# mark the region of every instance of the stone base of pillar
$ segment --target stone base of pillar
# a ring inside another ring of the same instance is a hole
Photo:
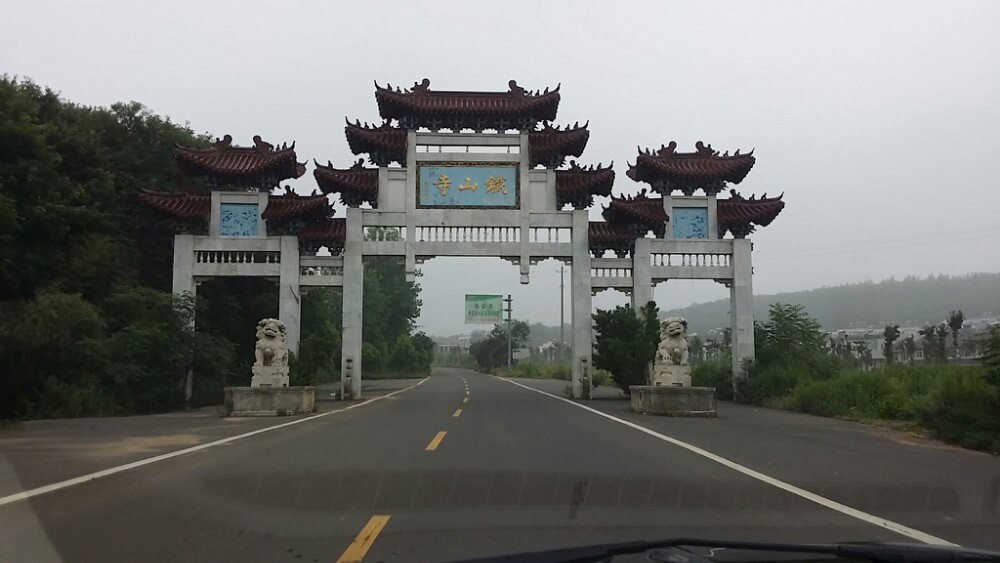
[[[241,417],[268,416],[282,416],[304,414],[309,414],[315,411],[315,387],[228,387],[224,388],[226,416]]]
[[[717,417],[717,406],[714,388],[708,387],[641,386],[630,386],[631,400],[631,411],[639,413],[666,416],[693,417]]]

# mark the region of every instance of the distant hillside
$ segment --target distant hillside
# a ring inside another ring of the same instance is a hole
[[[900,281],[868,282],[771,295],[754,295],[755,319],[765,319],[769,305],[777,302],[801,305],[828,330],[851,328],[880,327],[890,321],[905,326],[917,326],[944,320],[950,310],[962,309],[967,318],[1000,315],[1000,273],[978,273],[959,277],[931,276],[925,279],[910,277]],[[665,315],[686,317],[692,333],[729,325],[729,300],[720,300],[667,311]]]

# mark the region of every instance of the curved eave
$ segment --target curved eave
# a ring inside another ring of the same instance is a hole
[[[316,163],[313,174],[320,190],[327,194],[339,193],[342,203],[354,207],[366,202],[374,206],[377,205],[378,191],[378,178],[379,170],[375,168],[365,168],[359,165],[346,169],[338,169],[329,165],[325,166]]]
[[[261,215],[262,219],[269,222],[279,222],[302,217],[314,217],[321,218],[331,216],[333,211],[326,196],[321,194],[310,196],[301,196],[294,194],[285,194],[283,195],[270,195],[266,207]]]
[[[407,133],[405,129],[390,127],[366,127],[356,123],[348,122],[345,128],[345,134],[350,149],[354,155],[369,154],[374,162],[396,162],[404,165],[406,161]]]
[[[560,207],[567,203],[574,203],[578,209],[591,205],[593,196],[611,196],[615,175],[614,169],[610,167],[604,168],[586,169],[575,167],[568,170],[555,170],[555,188],[557,199],[557,203]],[[587,203],[581,207],[577,204],[583,201]]]
[[[251,148],[237,147],[221,150],[215,148],[203,149],[195,149],[188,147],[177,147],[174,151],[175,160],[182,172],[189,176],[206,176],[226,179],[247,180],[266,177],[279,182],[285,180],[301,177],[305,171],[304,163],[299,163],[293,148],[271,151],[261,151]]]
[[[529,149],[531,165],[561,165],[564,159],[569,156],[580,157],[583,153],[589,140],[590,133],[586,125],[580,127],[561,129],[547,127],[541,130],[529,132]]]
[[[211,195],[197,195],[184,192],[163,192],[144,190],[138,194],[138,201],[149,208],[173,218],[184,221],[207,221],[211,215]]]
[[[653,230],[662,230],[669,218],[663,207],[662,199],[656,198],[649,198],[640,196],[630,199],[624,198],[612,199],[602,213],[606,221],[617,224],[631,224],[640,225]]]
[[[739,198],[732,198],[717,201],[717,215],[720,229],[763,227],[772,223],[782,211],[785,205],[782,196],[775,198],[749,199]]]

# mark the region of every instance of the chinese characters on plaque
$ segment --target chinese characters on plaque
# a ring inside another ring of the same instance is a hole
[[[457,207],[464,208],[478,207],[491,208],[517,208],[519,204],[518,183],[518,165],[513,163],[463,164],[428,164],[418,164],[418,207],[431,208]]]

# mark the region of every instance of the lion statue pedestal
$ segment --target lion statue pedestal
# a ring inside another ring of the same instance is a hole
[[[657,348],[652,371],[650,375],[651,385],[630,386],[631,410],[638,413],[671,416],[712,417],[717,416],[715,389],[708,387],[691,387],[690,367],[688,363],[687,321],[679,317],[670,317],[661,322],[660,329],[660,342]]]
[[[285,343],[285,326],[280,320],[271,318],[261,319],[257,326],[255,356],[250,387],[224,387],[226,415],[231,416],[274,416],[312,413],[315,409],[315,387],[289,386],[288,352]]]

